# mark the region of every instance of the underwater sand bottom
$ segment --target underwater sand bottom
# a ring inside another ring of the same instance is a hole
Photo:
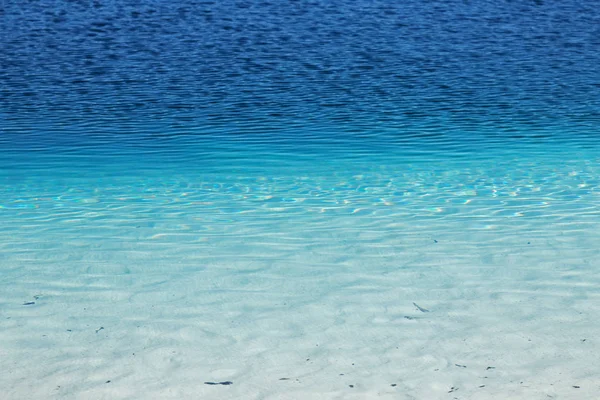
[[[3,399],[479,399],[594,398],[600,390],[597,362],[600,357],[600,259],[592,244],[597,238],[581,238],[580,246],[550,234],[534,239],[518,236],[478,245],[457,233],[436,238],[416,236],[399,251],[388,245],[331,247],[315,242],[304,250],[274,242],[250,243],[252,254],[236,253],[234,243],[198,254],[121,251],[108,258],[102,251],[86,255],[73,252],[40,260],[30,254],[13,254],[2,262],[10,267],[1,277],[0,382]],[[258,251],[278,246],[280,252]]]

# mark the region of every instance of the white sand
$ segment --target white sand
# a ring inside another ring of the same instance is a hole
[[[116,187],[85,188],[68,200],[68,187],[53,189],[38,186],[39,197],[36,201],[5,192],[0,247],[0,386],[2,399],[546,399],[595,399],[600,395],[600,238],[597,185],[571,202],[554,187],[510,196],[515,181],[491,194],[480,188],[478,197],[464,188],[418,189],[418,170],[410,180],[415,185],[406,203],[391,186],[367,177],[345,183],[356,190],[335,193],[325,187],[309,190],[300,182],[279,182],[281,193],[297,188],[292,200],[279,199],[273,182],[254,182],[253,192],[243,190],[246,180],[240,179],[239,188],[219,186],[209,195],[196,197],[177,179],[148,195],[147,201],[129,198]],[[381,204],[365,201],[357,181],[367,180],[366,190],[381,191]],[[34,204],[39,208],[15,207]],[[231,385],[209,384],[228,381]]]

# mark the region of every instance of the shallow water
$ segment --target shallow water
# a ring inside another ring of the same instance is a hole
[[[145,2],[28,2],[3,5],[2,88],[0,95],[0,328],[2,383],[7,398],[205,398],[209,399],[398,398],[591,398],[600,390],[597,373],[600,281],[600,157],[598,124],[600,115],[600,5],[596,2],[416,2],[342,1],[188,2],[169,4]]]

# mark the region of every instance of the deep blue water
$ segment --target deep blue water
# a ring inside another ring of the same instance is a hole
[[[1,148],[80,149],[131,143],[157,149],[182,150],[186,143],[240,141],[263,143],[273,149],[281,145],[292,152],[312,144],[316,149],[336,148],[412,146],[419,149],[467,152],[481,146],[499,147],[563,139],[593,146],[597,143],[600,112],[600,1],[233,1],[46,1],[3,2],[1,9]]]

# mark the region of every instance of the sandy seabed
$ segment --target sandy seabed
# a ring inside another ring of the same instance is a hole
[[[402,399],[594,399],[600,393],[599,352],[600,312],[599,250],[591,250],[600,238],[550,237],[538,231],[538,237],[516,235],[496,242],[491,235],[445,232],[435,237],[426,234],[402,235],[402,250],[388,244],[356,247],[357,240],[364,244],[377,236],[375,232],[348,230],[354,241],[331,237],[328,246],[317,235],[298,252],[299,240],[282,240],[275,237],[252,237],[239,254],[239,238],[220,239],[219,247],[204,241],[202,251],[176,254],[164,236],[136,250],[104,250],[114,258],[105,260],[99,251],[84,254],[52,252],[44,261],[24,252],[2,262],[13,266],[2,274],[0,347],[3,372],[0,379],[4,399],[364,399],[379,398]]]
[[[252,187],[237,184],[194,188],[177,182],[151,192],[159,184],[151,182],[140,188],[145,198],[129,196],[138,180],[88,190],[43,186],[45,181],[22,184],[4,198],[36,188],[36,197],[5,201],[0,233],[0,383],[2,399],[528,399],[600,399],[600,232],[593,170],[584,178],[564,173],[565,181],[558,180],[552,166],[547,169],[547,186],[523,185],[520,193],[507,187],[486,188],[442,187],[436,181],[425,187],[431,173],[415,173],[403,182],[344,180],[333,191],[325,182],[253,180]]]

